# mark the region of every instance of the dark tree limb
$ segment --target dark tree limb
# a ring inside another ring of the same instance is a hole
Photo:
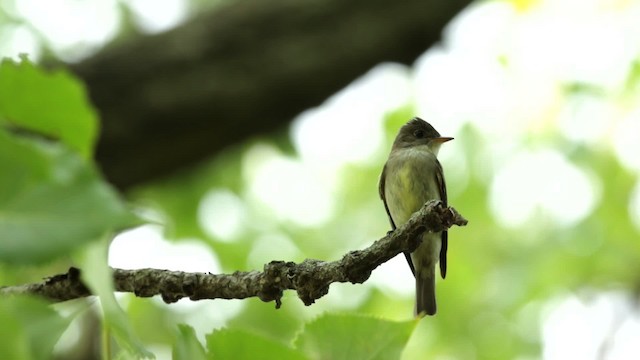
[[[438,201],[430,201],[411,217],[407,223],[380,239],[364,250],[350,251],[339,260],[330,262],[308,259],[298,264],[293,262],[273,261],[264,266],[264,271],[236,272],[229,274],[192,273],[154,269],[127,270],[121,269],[113,269],[115,291],[133,293],[139,297],[149,297],[160,294],[166,303],[172,303],[186,297],[192,300],[213,299],[242,299],[252,297],[257,297],[266,302],[275,301],[276,309],[280,307],[284,290],[296,290],[299,298],[307,305],[313,304],[316,300],[328,293],[330,284],[337,282],[363,283],[369,278],[372,271],[386,261],[405,251],[413,251],[419,245],[422,233],[426,231],[437,232],[447,229],[454,225],[463,226],[468,223],[454,208],[444,206]],[[63,301],[92,295],[81,282],[79,269],[71,268],[67,273],[53,276],[40,283],[0,288],[0,294],[32,294],[42,296],[53,301]]]
[[[324,100],[379,63],[394,62],[409,64],[439,40],[443,27],[472,0],[312,0],[239,0],[229,2],[209,12],[200,14],[183,25],[166,33],[141,37],[107,47],[96,55],[70,67],[87,85],[91,99],[101,116],[103,128],[97,149],[97,160],[107,178],[121,190],[166,176],[204,160],[229,146],[254,137],[285,129],[294,116]]]

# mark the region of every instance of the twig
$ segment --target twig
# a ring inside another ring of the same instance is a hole
[[[275,301],[277,309],[280,305],[284,290],[296,290],[299,297],[306,305],[311,305],[318,299],[328,293],[330,284],[336,282],[364,283],[369,277],[372,271],[380,265],[404,251],[413,251],[421,240],[420,234],[426,231],[435,232],[445,230],[454,225],[463,226],[468,222],[454,208],[444,206],[438,201],[429,201],[411,217],[407,223],[380,239],[364,250],[351,251],[343,256],[340,260],[328,262],[309,258],[298,264],[293,262],[273,261],[264,266],[264,271],[235,272],[231,274],[194,273],[156,269],[141,269],[135,270],[113,269],[114,289],[119,292],[130,292],[139,297],[149,297],[160,294],[166,303],[173,303],[186,296],[191,300],[214,299],[242,299],[250,297],[257,297],[266,302]],[[4,287],[0,288],[0,295],[23,294],[35,294],[57,302],[89,296],[92,294],[81,281],[80,270],[72,267],[67,273],[53,276],[40,283]]]

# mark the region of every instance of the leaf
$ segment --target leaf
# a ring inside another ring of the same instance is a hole
[[[97,136],[98,120],[94,110],[89,104],[83,84],[65,71],[46,72],[36,67],[24,57],[20,63],[16,63],[9,59],[3,60],[0,64],[0,123],[4,121],[19,128],[30,130],[58,139],[87,158],[91,157]]]
[[[124,358],[129,358],[132,356],[136,358],[155,358],[154,355],[145,349],[141,342],[133,331],[128,318],[119,305],[115,297],[112,276],[107,260],[110,241],[110,237],[105,235],[100,241],[89,245],[81,252],[77,254],[76,259],[82,270],[81,276],[83,281],[91,291],[91,293],[99,296],[101,305],[103,312],[104,326],[103,331],[113,335],[119,346],[131,355]]]
[[[139,221],[127,209],[114,190],[100,179],[95,169],[78,155],[59,144],[45,143],[36,139],[17,138],[0,129],[0,262],[21,264],[40,263],[53,259],[103,235],[107,231],[119,230]]]
[[[295,341],[296,348],[301,350],[311,359],[399,359],[404,348],[418,321],[412,321],[398,322],[350,314],[339,315],[327,314],[307,324],[302,332]]]
[[[248,360],[263,359],[294,360],[307,359],[302,353],[273,340],[241,330],[222,329],[218,330],[207,336],[207,341],[208,357],[211,359],[230,359],[239,360],[246,359]]]
[[[196,337],[194,329],[190,326],[182,324],[178,326],[178,337],[173,347],[172,358],[175,360],[193,360],[206,359],[206,355],[204,349]]]
[[[25,360],[30,359],[30,345],[27,336],[23,330],[22,325],[15,316],[11,308],[12,307],[5,304],[12,299],[0,299],[0,323],[3,325],[0,328],[0,358],[5,359]]]
[[[61,317],[57,312],[51,309],[45,301],[39,299],[26,297],[0,298],[0,322],[2,326],[0,332],[0,358],[5,359],[51,359],[54,346],[70,322],[70,319]]]
[[[271,339],[285,343],[290,343],[295,337],[304,323],[304,319],[301,318],[300,313],[304,309],[302,304],[297,297],[285,297],[283,300],[283,307],[275,312],[272,306],[265,306],[264,302],[257,299],[249,299],[243,300],[244,304],[243,310],[239,314],[228,321],[227,325],[229,328],[246,330],[252,333],[265,336]]]

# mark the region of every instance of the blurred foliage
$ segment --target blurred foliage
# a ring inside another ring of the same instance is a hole
[[[303,353],[281,343],[270,339],[244,330],[228,329],[221,329],[207,336],[207,346],[211,358],[216,359],[253,359],[258,355],[267,359],[301,360],[306,358]]]
[[[198,340],[195,333],[194,329],[186,325],[178,325],[179,336],[174,345],[172,356],[177,360],[193,360],[206,359],[206,354],[204,349]]]
[[[70,253],[74,263],[82,268],[85,282],[100,298],[105,339],[114,338],[118,343],[103,343],[103,357],[118,353],[138,357],[151,357],[144,344],[172,343],[174,357],[183,358],[202,357],[205,353],[192,328],[179,324],[182,318],[171,314],[171,307],[157,307],[149,300],[129,299],[124,313],[114,296],[107,264],[107,251],[112,233],[137,222],[111,188],[100,177],[90,160],[92,146],[77,147],[93,135],[81,129],[76,134],[76,122],[60,118],[55,126],[42,125],[37,111],[48,114],[62,108],[87,108],[83,94],[59,98],[52,108],[46,102],[38,103],[38,97],[72,86],[83,91],[68,74],[44,72],[23,59],[21,63],[3,62],[0,71],[23,89],[19,92],[3,92],[0,101],[11,106],[0,109],[4,127],[0,128],[2,203],[0,222],[3,278],[8,279],[27,265],[53,261]],[[375,189],[378,169],[356,166],[345,171],[345,175],[361,172],[365,174],[341,190],[348,201],[336,209],[337,220],[332,227],[312,227],[296,225],[290,221],[280,223],[262,207],[252,208],[250,216],[262,222],[262,226],[251,226],[238,241],[231,242],[210,238],[202,229],[197,215],[199,201],[211,187],[229,189],[242,197],[246,196],[246,184],[239,180],[246,176],[241,166],[247,149],[264,144],[268,140],[262,139],[240,146],[190,174],[159,184],[140,189],[133,194],[138,204],[164,210],[168,234],[176,238],[193,237],[204,239],[218,255],[225,269],[244,269],[255,238],[266,231],[286,234],[289,239],[306,239],[309,243],[299,242],[300,260],[308,253],[320,258],[335,258],[348,249],[365,244],[387,227],[382,213],[378,228],[361,234],[353,229],[354,218],[364,228],[370,221],[360,203],[378,204],[378,200],[357,189],[366,188]],[[285,309],[277,311],[255,299],[246,300],[242,311],[226,322],[230,329],[214,331],[207,337],[207,355],[219,358],[253,358],[258,351],[266,358],[281,358],[287,354],[292,358],[379,358],[398,357],[412,332],[416,321],[398,322],[362,316],[347,315],[323,316],[309,323],[322,309],[307,311],[293,295],[284,298]],[[63,317],[38,299],[4,298],[0,313],[7,334],[4,358],[49,358],[60,335],[76,315]],[[38,107],[23,111],[11,97],[22,97],[28,92]],[[287,158],[295,156],[283,133],[275,150]],[[328,233],[337,240],[347,235],[351,241],[336,247],[324,240]],[[351,285],[335,285],[332,292],[347,293],[354,291]],[[321,298],[317,307],[332,308],[331,303]],[[368,290],[360,287],[354,294],[361,298]]]
[[[60,316],[55,310],[50,308],[46,302],[40,299],[18,296],[20,297],[0,298],[0,342],[0,358],[5,359],[23,360],[40,359],[49,359],[55,344],[72,319]]]
[[[113,295],[106,270],[106,239],[86,243],[134,222],[124,206],[82,154],[93,146],[77,147],[92,134],[74,134],[75,123],[61,121],[54,133],[46,126],[31,126],[39,123],[37,113],[26,114],[31,120],[21,123],[20,111],[0,112],[5,124],[0,133],[2,198],[2,278],[23,281],[36,278],[37,273],[15,277],[11,274],[36,261],[51,260],[79,248],[74,261],[87,269],[87,281],[101,297],[107,333],[118,339],[117,349],[144,356],[143,346],[167,344],[176,358],[253,358],[257,352],[264,358],[396,358],[415,359],[436,357],[508,359],[524,355],[537,356],[540,351],[540,314],[545,300],[567,290],[622,288],[632,289],[637,282],[640,243],[621,203],[625,203],[638,175],[623,170],[611,152],[596,148],[564,146],[571,161],[602,175],[602,200],[590,216],[574,226],[565,229],[542,217],[519,228],[502,228],[491,213],[482,154],[477,151],[486,141],[474,126],[466,125],[456,134],[458,154],[469,165],[466,181],[447,174],[450,186],[463,185],[451,192],[450,203],[471,220],[470,226],[451,230],[449,279],[438,284],[439,314],[419,322],[411,321],[412,296],[395,294],[378,285],[333,285],[329,294],[307,309],[291,294],[286,294],[280,311],[255,299],[244,300],[240,311],[224,320],[225,330],[208,329],[204,347],[198,339],[202,332],[182,323],[184,319],[169,306],[159,306],[153,301],[128,297],[123,314]],[[378,164],[346,164],[338,173],[339,185],[333,195],[339,200],[330,219],[318,226],[304,226],[278,218],[260,203],[252,203],[247,154],[263,147],[284,158],[297,159],[287,133],[279,133],[272,139],[257,139],[241,144],[198,168],[173,178],[135,190],[129,195],[140,206],[160,211],[168,239],[201,239],[216,254],[224,271],[245,270],[253,267],[248,258],[261,235],[282,234],[299,251],[294,262],[309,257],[332,260],[351,249],[362,247],[385,233],[389,225],[377,193],[377,177],[386,152],[380,151]],[[34,299],[1,299],[6,344],[3,358],[47,358],[61,333],[71,321]],[[202,198],[212,189],[226,189],[242,200],[245,206],[243,229],[235,239],[219,239],[204,230],[200,215]],[[31,64],[4,62],[19,83],[22,76],[38,78],[28,90],[32,94],[56,92],[56,84],[47,82],[50,75],[74,83],[67,75],[43,73]],[[398,128],[416,111],[409,106],[389,112],[383,125],[387,150]],[[9,220],[17,208],[25,220],[26,229]],[[345,311],[373,316],[335,315],[316,316],[325,312]],[[3,92],[1,102],[13,104],[10,98],[21,93]],[[73,96],[64,101],[72,108],[83,96]],[[56,111],[41,107],[42,112]],[[396,276],[410,276],[407,271]]]
[[[505,226],[491,209],[491,187],[502,160],[489,157],[489,147],[511,139],[488,137],[481,122],[466,121],[455,133],[456,140],[442,149],[441,154],[454,153],[443,164],[449,188],[449,203],[470,220],[469,226],[450,230],[448,278],[437,283],[439,314],[417,321],[412,320],[413,294],[374,280],[361,285],[333,284],[329,294],[305,308],[292,292],[285,293],[281,310],[253,298],[234,303],[217,300],[193,309],[127,296],[115,300],[108,280],[106,252],[112,234],[138,221],[97,171],[91,160],[98,122],[80,84],[66,73],[46,73],[24,60],[17,63],[3,60],[0,70],[0,284],[7,285],[36,281],[62,270],[72,261],[83,266],[90,286],[102,297],[105,339],[116,338],[117,344],[103,344],[104,352],[116,356],[145,355],[150,348],[159,357],[164,349],[178,359],[219,358],[323,358],[427,358],[494,359],[535,358],[542,356],[544,319],[556,302],[571,293],[585,300],[594,294],[619,291],[636,300],[640,286],[640,234],[632,222],[629,203],[634,188],[638,191],[638,172],[625,167],[606,141],[578,142],[566,139],[551,118],[545,128],[520,134],[517,149],[552,149],[592,177],[599,198],[591,212],[574,224],[561,225],[539,208],[529,220],[517,226]],[[280,216],[252,192],[255,152],[298,164],[302,161],[289,133],[283,132],[237,145],[193,170],[131,191],[129,198],[138,207],[159,213],[166,237],[176,245],[185,239],[201,241],[219,260],[222,271],[258,269],[269,260],[337,259],[347,251],[363,247],[385,234],[389,225],[377,191],[378,176],[397,129],[418,111],[412,103],[384,115],[384,143],[369,161],[346,163],[336,169],[336,186],[323,196],[332,197],[331,217],[313,225],[304,225]],[[49,359],[58,340],[75,318],[36,299],[17,297],[0,300],[0,359]],[[224,191],[238,198],[243,208],[234,235],[225,239],[206,230],[206,222],[217,218],[202,218],[203,198],[212,191]],[[610,93],[590,84],[575,82],[562,87],[561,100],[583,95],[631,104],[637,103],[640,66],[635,61],[620,93]],[[400,281],[411,276],[407,268],[399,269],[384,264],[373,273],[394,272],[387,277]],[[536,1],[514,1],[520,11],[536,5]],[[535,183],[514,184],[522,193],[531,191]],[[219,316],[214,324],[196,320],[208,319],[209,311]],[[511,61],[505,56],[499,59],[506,69]],[[278,246],[269,246],[267,239],[279,239]]]
[[[96,119],[86,102],[82,85],[65,73],[48,74],[38,69],[25,59],[18,64],[6,59],[0,65],[0,166],[3,174],[0,178],[0,231],[2,238],[0,245],[0,261],[20,264],[41,263],[61,256],[102,235],[110,229],[118,229],[135,224],[135,218],[127,210],[117,195],[99,176],[94,166],[85,159],[90,156],[95,136]],[[59,144],[43,137],[59,139]]]
[[[127,211],[114,191],[100,180],[95,169],[79,157],[63,147],[31,139],[26,139],[10,135],[4,130],[0,130],[0,165],[5,175],[0,178],[0,211],[3,215],[0,219],[0,232],[4,240],[0,244],[0,260],[22,264],[47,261],[68,253],[81,245],[98,237],[110,229],[118,229],[135,223],[135,218]],[[95,204],[102,204],[98,208]]]
[[[417,321],[393,322],[373,318],[350,315],[334,315],[330,316],[324,316],[309,322],[295,342],[297,348],[303,349],[310,359],[390,359],[399,358],[405,345],[408,340]],[[329,348],[326,344],[333,344]]]
[[[73,254],[82,267],[83,281],[100,297],[105,316],[105,331],[114,334],[121,345],[132,353],[140,355],[147,354],[131,331],[131,326],[115,300],[107,259],[111,233],[141,223],[127,208],[116,192],[101,178],[90,159],[95,136],[96,120],[87,102],[82,85],[70,75],[63,72],[49,73],[39,70],[24,57],[19,64],[6,59],[0,63],[0,96],[0,236],[0,260],[7,265],[6,272],[15,271],[26,265],[42,263]],[[59,334],[52,332],[54,338],[48,339],[42,331],[46,326],[34,328],[35,320],[30,317],[22,319],[18,317],[25,329],[26,340],[21,342],[28,348],[39,348],[37,343],[49,340],[51,347],[42,347],[44,354],[32,354],[41,358],[48,358]],[[36,314],[41,313],[36,304],[24,303],[27,310]],[[6,308],[5,314],[20,314],[18,310]],[[32,355],[15,353],[27,359]]]
[[[23,55],[23,61],[16,63],[7,59],[2,61],[0,69],[0,94],[4,94],[0,99],[0,123],[6,127],[13,126],[23,130],[30,130],[45,136],[59,140],[70,148],[77,151],[86,158],[92,154],[97,135],[98,121],[93,109],[87,101],[83,84],[73,78],[64,71],[46,73],[38,69]]]
[[[587,170],[599,186],[598,201],[587,217],[570,226],[562,225],[540,210],[520,226],[504,226],[492,211],[490,190],[499,160],[487,158],[487,148],[496,142],[472,124],[465,124],[455,133],[456,140],[441,151],[456,151],[453,160],[465,165],[443,162],[450,192],[449,202],[470,220],[469,226],[450,230],[450,276],[438,284],[439,311],[437,316],[419,321],[400,357],[407,359],[420,359],[440,356],[454,358],[505,359],[540,356],[543,338],[542,327],[551,303],[571,292],[577,295],[620,290],[634,298],[639,278],[640,241],[628,213],[629,196],[638,182],[638,175],[622,166],[610,147],[599,144],[591,146],[565,140],[557,128],[523,134],[520,149],[551,149],[560,153],[573,164]],[[254,268],[248,259],[252,248],[258,245],[260,236],[270,233],[285,234],[299,251],[297,257],[282,259],[298,261],[306,257],[334,260],[346,251],[364,246],[385,233],[388,227],[383,207],[377,196],[377,182],[380,169],[397,129],[416,113],[415,107],[409,105],[388,113],[384,120],[385,144],[373,162],[344,164],[338,171],[338,185],[332,194],[338,204],[329,220],[317,226],[301,226],[271,214],[251,194],[251,177],[247,173],[248,155],[257,148],[273,150],[280,158],[298,160],[285,144],[288,137],[276,133],[275,139],[258,139],[229,150],[206,165],[180,177],[142,188],[133,193],[133,199],[146,202],[161,210],[168,222],[167,236],[177,241],[183,238],[202,238],[216,253],[226,271]],[[371,281],[362,286],[332,285],[330,293],[310,308],[302,308],[293,294],[285,298],[283,309],[276,311],[256,300],[246,301],[241,312],[226,321],[228,328],[250,337],[290,344],[297,329],[309,329],[305,325],[320,312],[346,311],[404,321],[411,317],[412,295],[401,294]],[[217,238],[203,230],[202,219],[198,217],[202,198],[210,189],[227,189],[243,200],[246,212],[242,232],[231,241]],[[589,96],[606,97],[610,94],[577,84],[563,89],[567,98],[587,92]],[[513,184],[526,193],[536,183]],[[398,272],[397,277],[410,276],[408,271]],[[341,334],[334,329],[331,339],[339,338]],[[378,271],[397,271],[383,265]],[[365,337],[369,337],[359,330],[351,328]]]
[[[258,356],[267,359],[388,359],[399,358],[417,322],[413,321],[397,322],[356,315],[338,314],[334,315],[324,315],[306,324],[290,345],[248,331],[224,329],[216,331],[206,337],[211,358],[232,359],[254,359]]]

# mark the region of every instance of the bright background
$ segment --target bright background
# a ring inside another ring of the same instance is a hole
[[[255,269],[272,260],[337,259],[345,252],[366,246],[389,230],[386,215],[377,194],[377,179],[397,129],[415,114],[432,123],[443,135],[456,137],[439,152],[447,180],[450,203],[471,221],[468,227],[451,229],[448,278],[438,283],[439,315],[422,320],[403,355],[405,359],[435,358],[488,359],[633,359],[640,354],[640,93],[640,1],[626,0],[482,1],[460,13],[447,28],[440,45],[430,49],[411,66],[382,63],[319,106],[296,116],[286,136],[257,139],[241,144],[186,175],[134,190],[132,199],[144,215],[158,222],[119,235],[111,245],[109,262],[113,267],[132,268],[152,267],[191,271],[225,272]],[[401,256],[378,268],[365,285],[332,284],[330,292],[311,307],[304,307],[292,292],[286,294],[280,311],[258,300],[163,303],[158,299],[139,299],[126,295],[119,297],[141,337],[160,358],[170,356],[171,332],[177,322],[192,325],[200,337],[221,326],[244,329],[286,342],[304,322],[324,312],[359,312],[403,321],[412,317],[413,279]],[[139,32],[160,32],[179,24],[205,5],[178,0],[148,1],[1,0],[0,5],[0,57],[27,53],[33,61],[48,53],[69,61],[77,61],[97,51],[116,35],[124,23]],[[82,327],[79,322],[67,331],[58,348],[71,347]],[[138,249],[153,249],[156,254],[141,260]]]

